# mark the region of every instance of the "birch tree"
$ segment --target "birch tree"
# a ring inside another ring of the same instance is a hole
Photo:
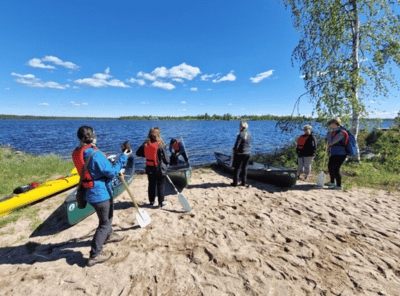
[[[293,25],[300,33],[300,40],[292,55],[292,65],[295,61],[300,64],[300,70],[307,92],[299,97],[295,105],[298,107],[302,97],[308,97],[313,106],[313,115],[326,119],[335,116],[350,118],[351,122],[350,130],[357,136],[359,131],[360,117],[366,117],[371,110],[366,103],[371,100],[379,100],[389,95],[388,86],[398,87],[391,67],[400,67],[400,17],[395,15],[394,9],[400,4],[400,0],[283,0],[286,7],[291,9]],[[360,161],[358,152],[355,160]]]

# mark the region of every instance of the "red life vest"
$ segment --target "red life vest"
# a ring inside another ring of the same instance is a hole
[[[347,132],[343,130],[341,130],[337,132],[332,132],[332,141],[336,135],[340,132],[342,132],[345,134],[345,138],[344,145],[342,142],[341,144],[342,140],[332,146],[346,146],[347,146],[348,142],[348,140],[349,136]],[[329,145],[331,146],[333,145]]]
[[[80,149],[76,148],[75,149],[72,154],[73,161],[77,170],[80,175],[85,162],[84,159],[84,153],[88,148],[92,148],[97,149],[96,146],[92,145],[93,144],[88,144]],[[93,179],[90,174],[88,169],[87,171],[86,169],[85,175],[83,177],[82,185],[86,188],[93,188],[94,182],[93,184]]]
[[[310,135],[303,134],[299,137],[297,145],[298,149],[303,149],[305,144],[305,143]]]
[[[180,140],[176,140],[176,144],[171,147],[176,151],[180,151],[178,150],[180,149],[178,144]]]
[[[157,151],[159,144],[158,140],[157,142],[151,143],[147,143],[147,147],[145,144],[144,148],[144,152],[146,160],[146,165],[150,166],[154,166],[157,167]]]

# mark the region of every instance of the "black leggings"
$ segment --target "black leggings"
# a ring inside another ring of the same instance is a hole
[[[247,180],[247,166],[249,162],[250,156],[250,154],[235,154],[233,163],[234,171],[233,182],[236,186],[238,180],[240,176],[241,178],[242,185],[245,185]]]
[[[159,205],[163,205],[162,204],[164,200],[164,195],[165,181],[166,177],[164,176],[158,176],[157,173],[150,173],[152,174],[148,174],[148,182],[149,180],[148,189],[148,195],[150,204],[155,202],[156,193],[157,193]]]
[[[341,181],[340,168],[346,158],[346,155],[333,155],[329,157],[328,168],[330,176],[330,182],[334,184],[336,179],[336,185],[340,187],[341,185]]]

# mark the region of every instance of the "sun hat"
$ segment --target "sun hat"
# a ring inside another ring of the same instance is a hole
[[[306,125],[302,128],[305,129],[310,129],[311,130],[312,129],[311,125]]]
[[[335,123],[339,125],[339,126],[343,126],[342,122],[341,122],[340,118],[337,117],[332,119],[328,122],[328,126],[329,125],[333,123]]]

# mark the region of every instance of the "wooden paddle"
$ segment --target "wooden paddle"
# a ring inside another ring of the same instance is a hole
[[[166,175],[167,178],[174,188],[176,192],[178,195],[178,199],[183,208],[185,212],[189,212],[191,211],[191,207],[184,196],[180,193],[178,191],[168,175]]]
[[[317,182],[317,186],[323,187],[325,183],[325,175],[324,171],[325,163],[328,147],[329,146],[327,142],[325,152],[323,165],[322,170],[318,176]]]
[[[133,195],[129,189],[127,184],[124,178],[122,173],[119,173],[120,180],[121,180],[124,185],[124,186],[131,198],[138,212],[136,215],[136,219],[138,220],[140,227],[144,227],[148,225],[151,221],[151,220],[148,214],[145,210],[139,208],[135,200],[134,199]]]

